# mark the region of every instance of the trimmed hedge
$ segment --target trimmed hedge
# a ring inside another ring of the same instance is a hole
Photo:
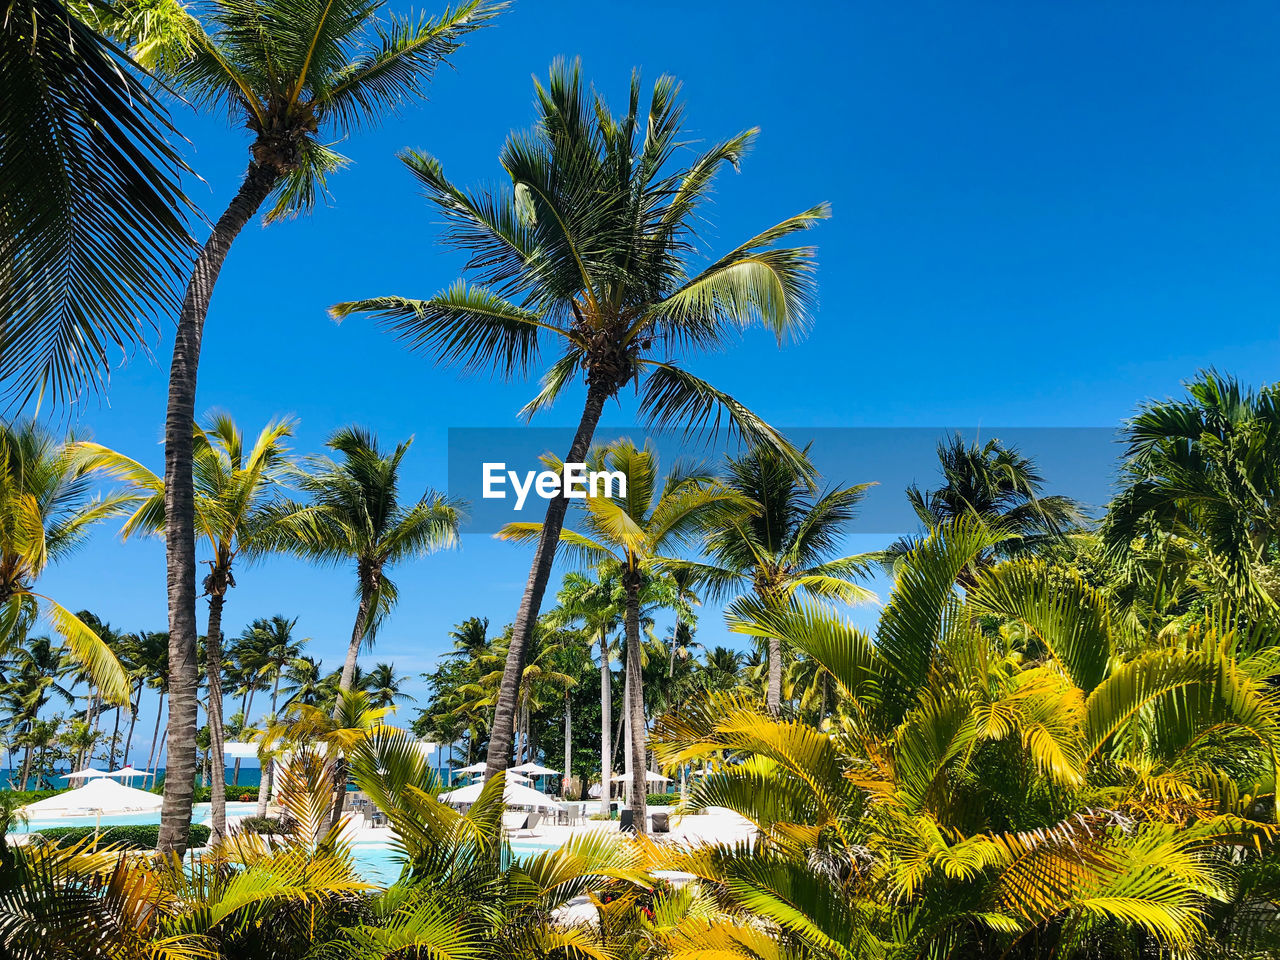
[[[647,804],[653,806],[661,806],[674,805],[680,802],[681,798],[679,794],[671,793],[664,793],[660,794],[647,794]]]
[[[151,850],[156,848],[160,828],[158,824],[105,825],[98,832],[100,844],[122,846],[128,849]],[[90,825],[42,829],[32,834],[33,838],[39,837],[45,842],[64,842],[69,844],[93,837],[96,829]],[[195,847],[203,846],[208,842],[211,831],[209,827],[199,824],[192,824],[190,828],[190,846]]]
[[[228,801],[256,801],[258,797],[258,788],[254,786],[226,786],[225,796]],[[193,802],[200,803],[210,802],[212,798],[212,788],[207,786],[197,786],[194,793]]]

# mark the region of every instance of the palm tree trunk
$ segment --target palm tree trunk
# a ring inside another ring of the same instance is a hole
[[[360,598],[356,617],[339,685],[340,691],[346,692],[351,690],[360,650],[366,635],[376,583],[372,576],[361,576],[360,581]],[[341,708],[339,703],[335,708],[335,718]]]
[[[113,724],[113,730],[110,743],[108,759],[108,763],[109,767],[115,767],[115,762],[116,752],[119,745],[120,714],[123,708],[119,704],[115,708],[115,714]]]
[[[221,676],[223,659],[221,625],[225,593],[215,592],[209,596],[209,608],[206,638],[206,677],[208,688],[207,714],[210,736],[209,756],[210,764],[211,830],[209,844],[214,845],[226,835],[226,808],[223,697],[221,685]]]
[[[140,703],[144,684],[141,678],[138,679],[138,689],[131,707],[131,716],[124,751],[123,757],[125,765],[129,764],[129,755],[133,735],[140,706]]]
[[[611,726],[612,690],[608,648],[607,631],[602,630],[599,638],[601,653],[601,800],[600,813],[607,818],[611,813],[611,801],[610,782],[612,777],[610,744]]]
[[[549,502],[521,604],[514,625],[495,708],[486,761],[485,781],[510,767],[513,730],[519,687],[523,672],[527,647],[539,614],[543,597],[550,575],[568,504],[568,498],[559,496]],[[606,402],[612,391],[606,383],[592,383],[589,388],[583,413],[565,462],[584,463],[590,443]]]
[[[570,695],[566,688],[565,699],[564,737],[565,742],[564,757],[564,769],[562,779],[562,797],[567,799],[567,789],[566,785],[571,776],[572,742],[572,712]]]
[[[769,637],[768,642],[768,665],[766,699],[766,705],[769,712],[775,716],[780,713],[780,701],[782,674],[781,653],[781,642],[775,637]]]
[[[267,808],[274,781],[274,771],[275,763],[271,758],[267,758],[263,761],[265,768],[260,780],[256,812],[256,816],[263,819],[267,814]]]
[[[159,733],[161,721],[164,711],[164,704],[165,694],[163,690],[159,693],[159,700],[157,716],[147,764],[149,770],[154,770],[152,765],[154,760],[158,761],[156,754],[156,748],[159,738]],[[154,786],[156,779],[156,774],[153,773],[152,782]],[[167,772],[166,774],[166,784],[167,782]]]
[[[165,427],[165,520],[169,629],[169,675],[170,721],[168,725],[168,760],[157,850],[163,854],[185,854],[189,841],[195,778],[198,683],[196,603],[197,595],[192,464],[194,415],[199,363],[204,326],[216,282],[234,240],[267,198],[279,177],[279,170],[253,162],[250,166],[241,187],[211,232],[194,265],[177,325],[171,368]]]
[[[636,834],[647,834],[646,724],[644,713],[639,620],[639,597],[640,581],[638,572],[629,574],[624,581],[626,590],[627,674],[627,715],[629,723],[631,782],[631,796],[629,804]]]

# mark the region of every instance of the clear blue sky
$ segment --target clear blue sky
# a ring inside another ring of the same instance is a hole
[[[436,244],[437,222],[394,155],[405,146],[434,152],[454,180],[468,185],[499,176],[496,156],[506,133],[533,120],[531,74],[543,75],[555,55],[582,56],[586,73],[620,105],[631,67],[683,80],[691,135],[711,140],[759,125],[758,148],[719,188],[708,245],[719,252],[760,227],[826,199],[835,217],[812,236],[820,247],[821,309],[809,341],[780,352],[765,335],[692,366],[776,424],[821,426],[1112,425],[1144,398],[1172,394],[1197,367],[1213,364],[1254,383],[1278,379],[1277,308],[1280,303],[1280,134],[1274,100],[1280,77],[1280,8],[1263,2],[1211,5],[1006,3],[610,2],[519,0],[494,28],[477,36],[433,86],[432,99],[379,130],[338,146],[356,162],[332,180],[333,204],[306,220],[245,231],[226,265],[208,323],[197,407],[229,409],[247,429],[285,412],[302,418],[296,449],[314,453],[332,428],[354,421],[372,427],[389,443],[414,435],[405,489],[445,484],[445,428],[510,425],[533,388],[458,377],[409,354],[361,319],[333,325],[324,308],[337,300],[380,294],[429,295],[456,277],[461,256]],[[529,560],[525,551],[471,535],[459,553],[434,557],[398,571],[402,601],[373,654],[412,674],[431,666],[451,623],[480,614],[499,627],[513,618]],[[92,609],[117,627],[164,629],[163,551],[158,541],[121,545],[105,527],[88,548],[47,575],[44,587],[69,606]],[[274,561],[238,572],[223,626],[233,635],[251,618],[285,612],[328,662],[338,658],[353,619],[352,573]],[[114,375],[108,403],[81,410],[78,423],[99,440],[158,466],[170,340],[167,329],[153,364],[139,358]],[[245,132],[177,108],[191,163],[204,179],[191,193],[215,217],[239,183],[247,157]],[[555,427],[576,421],[580,393],[539,421]],[[627,401],[607,415],[616,424],[631,423],[635,408]],[[715,616],[702,625],[708,643],[726,640]]]

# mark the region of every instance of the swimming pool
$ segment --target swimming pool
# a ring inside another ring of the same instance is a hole
[[[366,881],[381,885],[387,885],[397,880],[404,866],[404,860],[390,842],[380,839],[356,841],[353,845],[353,857],[357,871]],[[519,840],[511,843],[512,857],[518,861],[557,848],[559,844],[529,840]]]
[[[368,882],[383,885],[391,884],[399,877],[405,861],[387,839],[378,838],[374,840],[358,840],[353,845],[353,858],[358,872]],[[31,833],[55,827],[94,826],[99,823],[98,818],[91,816],[69,816],[65,817],[33,818],[28,823],[15,825],[10,833]],[[158,811],[102,816],[99,824],[103,827],[139,824],[158,824],[160,819]],[[511,843],[513,859],[523,859],[556,848],[557,844],[544,841],[522,839]],[[227,802],[228,817],[252,816],[256,810],[256,802]],[[193,822],[208,824],[210,816],[210,803],[195,804]]]
[[[18,834],[38,832],[43,829],[80,826],[102,826],[158,824],[161,818],[158,811],[124,814],[97,816],[76,816],[32,818],[25,824],[16,824],[9,832]],[[256,810],[256,802],[227,802],[228,817],[252,816]],[[196,804],[193,809],[193,822],[207,823],[211,815],[211,804]]]

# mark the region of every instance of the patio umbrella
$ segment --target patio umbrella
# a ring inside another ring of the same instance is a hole
[[[651,771],[645,771],[645,779],[649,782],[670,782],[670,778],[655,773]],[[621,773],[611,777],[611,782],[629,782],[632,778],[631,774]]]
[[[21,809],[28,815],[65,815],[79,813],[107,815],[140,811],[151,811],[160,810],[164,799],[159,795],[125,786],[109,778],[99,777],[89,781],[86,785],[27,805]]]
[[[109,776],[106,772],[92,767],[86,767],[78,771],[72,772],[59,776],[65,779],[86,779]]]
[[[504,786],[503,801],[506,806],[522,806],[542,809],[561,810],[561,805],[544,794],[508,779]],[[479,782],[462,788],[442,794],[438,798],[443,802],[454,805],[475,803],[479,798],[484,785]]]
[[[485,762],[477,762],[468,766],[460,768],[454,772],[461,774],[482,773],[487,769]]]
[[[542,766],[534,762],[528,762],[523,764],[510,768],[511,771],[532,776],[537,776],[558,775],[559,771]]]
[[[150,771],[140,770],[130,765],[104,775],[115,779],[126,780],[139,777],[146,777],[150,776]]]

